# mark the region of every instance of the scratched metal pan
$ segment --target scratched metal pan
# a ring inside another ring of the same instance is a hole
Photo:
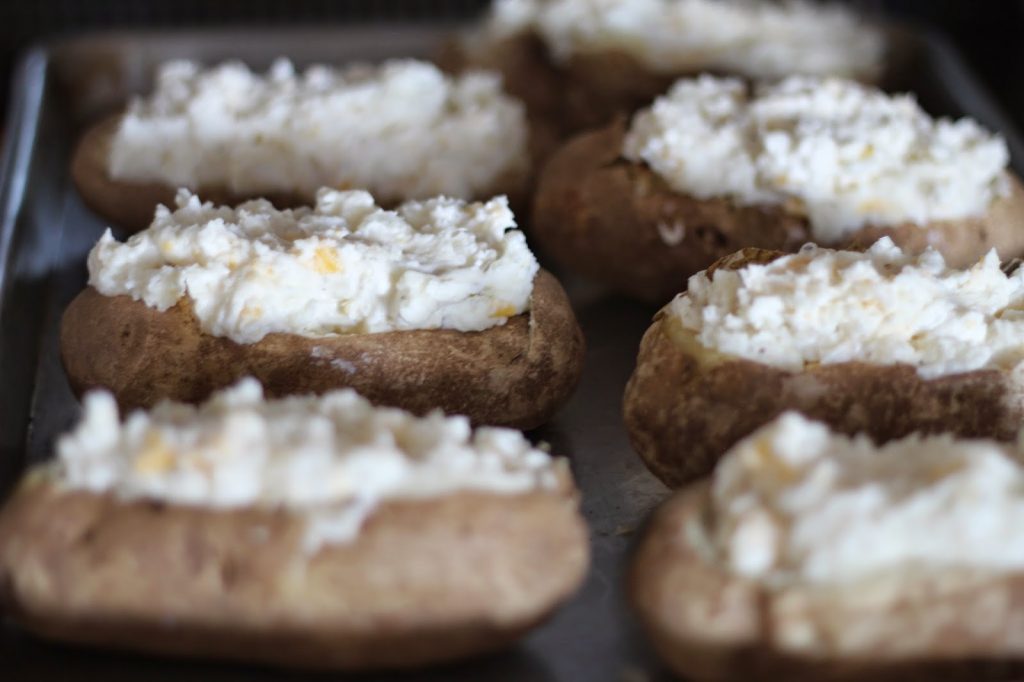
[[[450,24],[316,29],[107,33],[47,44],[25,53],[15,75],[0,170],[0,493],[8,491],[28,464],[48,458],[56,436],[72,424],[80,410],[67,385],[58,357],[58,328],[61,312],[86,281],[85,255],[106,224],[83,206],[71,183],[67,167],[74,140],[87,124],[121,105],[130,94],[148,89],[155,65],[168,58],[185,57],[211,62],[236,57],[262,69],[278,56],[289,56],[298,64],[430,55],[450,29]],[[574,398],[552,423],[532,435],[550,442],[557,453],[569,456],[583,494],[583,509],[591,529],[593,565],[583,589],[550,621],[504,653],[440,669],[396,676],[404,680],[612,680],[652,682],[667,678],[628,611],[622,587],[625,564],[637,528],[666,492],[646,471],[629,446],[620,415],[621,395],[635,358],[638,342],[654,310],[565,278],[589,344],[585,375]],[[321,676],[203,662],[185,662],[49,644],[0,624],[0,680],[278,680],[325,679]],[[897,37],[898,76],[891,86],[916,90],[926,108],[937,114],[969,114],[1007,136],[1018,172],[1024,154],[1019,137],[946,40],[933,34],[907,32]],[[345,679],[396,679],[395,674]]]

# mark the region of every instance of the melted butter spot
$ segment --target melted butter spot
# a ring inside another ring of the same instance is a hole
[[[505,318],[513,316],[517,313],[516,307],[510,304],[503,304],[498,307],[491,313],[491,317],[498,318]]]

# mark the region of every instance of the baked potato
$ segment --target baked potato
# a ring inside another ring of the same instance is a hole
[[[934,572],[925,569],[890,584],[883,575],[839,585],[792,583],[774,587],[730,572],[709,554],[705,534],[714,517],[709,517],[709,484],[701,482],[675,494],[653,517],[633,559],[628,583],[632,602],[657,651],[677,674],[693,680],[846,680],[1016,679],[1024,656],[1024,635],[1019,616],[1024,605],[1021,574],[949,569]]]
[[[1024,415],[1024,394],[1016,371],[988,368],[924,379],[912,364],[875,364],[858,361],[808,364],[801,370],[785,369],[707,348],[674,317],[662,309],[642,339],[635,370],[625,389],[624,416],[632,444],[652,472],[667,484],[675,488],[707,474],[727,449],[786,410],[796,410],[845,434],[866,433],[879,444],[916,432],[929,433],[948,432],[964,437],[984,437],[1005,441],[1014,440]],[[780,252],[746,249],[715,263],[708,271],[709,277],[718,268],[737,270],[751,263],[768,263],[784,255]]]
[[[558,131],[561,138],[610,123],[618,115],[627,115],[649,103],[679,78],[711,73],[773,80],[794,73],[834,73],[855,77],[864,82],[877,82],[883,75],[884,38],[874,27],[860,24],[850,15],[837,22],[802,35],[770,35],[788,21],[780,15],[766,22],[763,7],[751,12],[740,3],[664,3],[660,5],[620,3],[614,8],[571,1],[524,3],[498,1],[491,3],[489,14],[473,29],[444,43],[437,60],[449,72],[480,68],[501,72],[507,91],[525,103],[532,123]],[[809,53],[801,56],[793,44],[804,46],[812,41],[831,54],[827,60]],[[679,54],[650,59],[643,55],[645,47]],[[847,39],[859,43],[860,54],[841,55]],[[823,39],[829,28],[844,25],[839,40]],[[785,46],[779,62],[768,58],[778,44]],[[717,24],[728,26],[725,36],[714,35]],[[807,8],[799,6],[781,10],[803,10]],[[671,15],[677,9],[685,18]]]
[[[464,332],[448,329],[342,334],[320,337],[273,333],[250,345],[202,332],[186,298],[163,313],[127,296],[104,296],[90,286],[77,296],[64,312],[61,328],[61,355],[72,389],[78,394],[95,387],[111,389],[122,409],[148,407],[165,398],[195,403],[244,376],[255,376],[271,397],[323,391],[350,386],[377,404],[401,407],[421,415],[437,407],[450,414],[467,414],[474,423],[533,428],[545,422],[569,398],[581,375],[584,356],[584,339],[564,290],[552,275],[542,270],[535,278],[530,310],[481,332]]]
[[[741,206],[726,198],[700,199],[674,190],[646,164],[626,160],[622,154],[627,121],[621,119],[604,128],[578,135],[553,154],[539,178],[532,211],[531,235],[539,251],[559,265],[602,282],[619,291],[652,303],[663,303],[684,287],[688,277],[740,248],[749,247],[793,251],[813,239],[807,216],[778,205]],[[1010,172],[1008,195],[996,199],[983,216],[952,221],[937,221],[924,225],[867,226],[838,242],[821,246],[865,248],[884,235],[908,250],[919,253],[929,246],[938,249],[952,266],[973,264],[992,247],[1006,260],[1024,253],[1024,185]]]
[[[156,502],[125,502],[108,495],[62,490],[44,475],[35,475],[17,490],[0,518],[0,578],[4,611],[27,629],[46,638],[180,656],[223,658],[302,668],[405,668],[474,655],[504,647],[543,620],[581,581],[587,562],[586,530],[576,514],[574,496],[567,483],[559,493],[506,496],[464,493],[433,501],[391,503],[377,510],[354,544],[324,548],[304,565],[293,557],[301,524],[286,513],[251,509],[227,512],[170,506]]]
[[[120,122],[120,115],[115,115],[102,120],[86,130],[76,145],[71,161],[71,175],[75,186],[86,205],[98,215],[129,232],[134,232],[145,228],[153,219],[155,208],[160,205],[172,206],[179,187],[153,182],[138,182],[112,178],[106,168],[111,140]],[[489,189],[476,198],[505,194],[516,212],[526,216],[527,211],[531,180],[523,169],[515,169],[498,178]],[[253,194],[240,194],[224,187],[206,186],[196,188],[196,193],[217,204],[234,205],[257,197]],[[312,203],[313,198],[294,193],[275,192],[260,192],[258,197],[270,200],[278,209],[291,208]],[[529,138],[546,148],[554,145],[539,131]],[[397,200],[386,204],[395,205],[401,202]]]
[[[228,62],[206,70],[189,61],[162,64],[154,93],[88,128],[79,140],[70,163],[72,178],[86,204],[104,218],[132,232],[148,226],[158,205],[172,205],[177,189],[185,186],[221,204],[237,204],[249,199],[268,198],[280,209],[313,203],[316,190],[323,185],[343,189],[366,186],[387,206],[440,194],[467,199],[479,199],[505,193],[516,206],[525,208],[529,183],[528,132],[523,105],[504,93],[496,76],[476,72],[451,79],[429,63],[398,59],[371,67],[357,64],[338,71],[320,65],[298,75],[288,61],[278,60],[265,77],[253,74],[240,64]],[[407,109],[407,98],[424,99],[422,109]]]

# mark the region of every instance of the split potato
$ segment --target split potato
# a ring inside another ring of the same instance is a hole
[[[849,584],[817,585],[789,583],[774,587],[736,575],[715,561],[706,533],[710,525],[709,484],[699,483],[678,493],[654,515],[633,559],[629,580],[630,598],[657,651],[675,672],[687,679],[724,681],[839,680],[847,681],[964,679],[979,680],[1021,671],[1024,660],[1024,576],[971,569],[919,569],[913,574],[876,574]]]
[[[624,416],[632,444],[653,473],[669,486],[678,487],[709,473],[722,455],[737,442],[787,410],[795,410],[844,434],[866,433],[878,444],[914,433],[951,433],[964,438],[980,437],[1006,441],[1014,440],[1024,417],[1024,378],[1009,370],[985,369],[925,379],[909,364],[878,365],[861,362],[809,364],[800,371],[788,370],[707,349],[678,320],[662,311],[642,338],[636,368],[625,389]],[[709,267],[709,276],[716,268],[739,269],[751,263],[767,263],[785,254],[773,251],[745,249]]]
[[[203,333],[186,297],[163,313],[127,296],[104,296],[90,286],[74,299],[64,313],[61,329],[61,356],[73,390],[80,395],[90,388],[104,387],[113,392],[122,410],[151,406],[163,399],[195,403],[249,375],[259,379],[269,397],[320,392],[351,386],[375,404],[400,407],[421,415],[435,409],[469,416],[474,423],[529,429],[544,423],[568,400],[581,375],[585,350],[584,339],[564,290],[552,275],[543,270],[535,277],[530,309],[500,325],[476,333],[445,329],[307,337],[276,332],[251,345]]]
[[[539,250],[561,266],[607,284],[615,290],[652,303],[663,303],[685,287],[688,278],[720,258],[747,246],[791,252],[813,239],[807,217],[780,206],[740,206],[726,198],[700,199],[675,191],[646,164],[632,162],[621,157],[627,122],[623,118],[600,130],[584,133],[569,141],[552,156],[540,176],[534,200],[530,233]],[[969,266],[994,247],[1004,260],[1024,254],[1024,185],[1011,173],[1009,195],[995,201],[982,217],[917,225],[867,226],[839,243],[820,246],[865,248],[882,236],[890,236],[897,245],[910,253],[919,253],[929,246],[941,252],[951,267]]]
[[[301,546],[305,523],[301,513],[261,508],[215,509],[136,500],[61,486],[45,465],[27,476],[0,515],[0,606],[16,622],[42,637],[177,656],[222,658],[280,666],[333,669],[407,668],[474,655],[503,647],[547,617],[582,581],[588,562],[587,530],[577,511],[577,494],[565,469],[555,489],[505,495],[465,491],[436,498],[381,503],[350,543],[325,545],[310,556]]]

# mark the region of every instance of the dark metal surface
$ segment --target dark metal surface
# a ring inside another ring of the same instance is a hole
[[[429,55],[448,28],[418,26],[307,30],[128,33],[97,36],[37,48],[23,57],[15,79],[0,176],[0,487],[9,489],[26,464],[48,457],[56,435],[71,426],[79,411],[63,375],[58,356],[59,318],[64,307],[86,282],[84,256],[106,225],[84,207],[69,182],[68,161],[74,139],[86,123],[123,102],[128,93],[146,89],[155,64],[173,56],[213,61],[233,57],[263,68],[276,56],[288,55],[298,63]],[[621,394],[635,359],[637,344],[654,311],[569,279],[567,284],[589,344],[584,378],[573,400],[552,423],[534,434],[571,459],[592,534],[593,565],[583,590],[549,622],[504,654],[423,673],[362,677],[354,679],[457,680],[611,680],[653,682],[666,677],[629,615],[623,592],[624,568],[635,530],[667,491],[647,473],[629,446],[621,418]],[[210,663],[174,661],[52,645],[24,635],[11,626],[0,626],[0,680],[300,680],[326,677]],[[947,43],[937,36],[903,37],[907,76],[901,84],[918,90],[927,109],[940,114],[970,114],[1007,136],[1018,171],[1024,155],[1020,140]]]

